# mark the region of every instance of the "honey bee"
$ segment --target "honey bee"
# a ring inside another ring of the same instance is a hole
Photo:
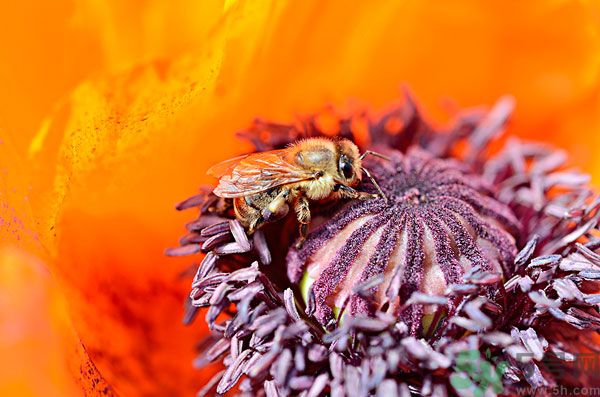
[[[345,198],[352,199],[365,199],[381,197],[388,201],[376,181],[362,165],[362,160],[369,154],[388,159],[375,152],[367,151],[361,155],[356,145],[348,139],[334,140],[323,138],[310,138],[296,142],[283,149],[249,154],[227,160],[210,168],[207,173],[219,179],[219,184],[213,191],[216,196],[233,200],[233,206],[237,218],[250,234],[265,224],[279,220],[287,215],[291,206],[295,212],[299,225],[300,238],[297,247],[301,246],[306,238],[311,220],[310,201],[316,201]],[[360,182],[364,172],[371,180],[380,194],[372,194],[354,189]]]

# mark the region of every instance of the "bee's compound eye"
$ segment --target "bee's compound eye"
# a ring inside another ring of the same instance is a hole
[[[346,179],[350,179],[353,177],[354,173],[351,160],[345,155],[341,155],[340,158],[339,163],[339,167],[340,171],[342,174]]]

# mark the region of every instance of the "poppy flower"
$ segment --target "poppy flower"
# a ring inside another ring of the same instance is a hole
[[[597,305],[600,256],[597,252],[600,198],[587,187],[589,176],[564,169],[565,155],[542,145],[511,140],[495,155],[491,142],[499,138],[513,106],[512,98],[503,98],[487,113],[465,113],[444,133],[435,130],[422,118],[412,101],[379,117],[368,116],[366,140],[383,152],[382,159],[365,161],[370,176],[356,189],[370,194],[345,204],[341,194],[330,192],[339,202],[314,204],[312,211],[316,223],[304,241],[283,221],[253,232],[242,227],[242,200],[260,210],[261,198],[252,194],[230,202],[225,193],[238,193],[258,170],[263,179],[298,169],[266,157],[247,157],[230,164],[215,192],[208,190],[181,203],[177,209],[199,208],[200,217],[186,225],[189,233],[181,239],[181,246],[167,251],[172,256],[206,253],[192,282],[188,320],[201,308],[208,308],[204,319],[212,331],[197,361],[202,366],[221,359],[225,367],[201,391],[199,395],[224,394],[239,383],[239,390],[250,395],[456,395],[537,394],[561,386],[574,391],[599,386],[600,375],[581,366],[583,356],[599,351],[595,344],[600,315]],[[279,149],[297,154],[289,162],[323,152],[324,137],[332,134],[312,117],[298,126],[261,123],[243,134],[258,143],[256,148]],[[333,137],[359,140],[352,116],[338,118]],[[337,140],[332,158],[348,156],[344,142]],[[286,188],[275,186],[259,194],[273,199]],[[299,137],[306,139],[298,148],[281,149]],[[319,150],[311,153],[310,139]]]
[[[2,314],[20,327],[2,329],[2,341],[9,358],[0,373],[3,390],[12,395],[79,395],[81,390],[90,395],[188,395],[197,391],[217,371],[194,369],[195,345],[208,331],[199,321],[188,327],[181,326],[182,302],[189,291],[189,259],[164,258],[163,249],[172,245],[187,215],[172,212],[173,204],[210,179],[204,175],[210,164],[252,150],[251,145],[242,146],[233,133],[248,126],[254,117],[286,122],[301,114],[313,114],[328,103],[349,110],[360,108],[380,109],[397,100],[400,85],[407,82],[432,120],[447,122],[459,108],[491,103],[507,92],[516,98],[516,110],[508,133],[564,147],[573,161],[596,177],[598,137],[598,8],[593,2],[539,1],[511,5],[463,0],[442,6],[434,2],[391,2],[348,6],[347,2],[306,2],[298,3],[229,1],[193,3],[182,0],[174,3],[140,2],[54,2],[52,8],[36,3],[20,3],[2,13],[3,40],[0,73],[0,147],[3,290]]]

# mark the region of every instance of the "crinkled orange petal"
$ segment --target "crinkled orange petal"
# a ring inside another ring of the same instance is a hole
[[[48,2],[25,0],[16,2],[5,2],[0,13],[0,75],[0,134],[12,133],[15,146],[24,153],[27,148],[33,135],[40,129],[42,119],[53,110],[62,99],[84,78],[91,72],[98,70],[101,58],[95,38],[72,25],[72,17],[76,3],[69,0],[59,0]]]
[[[2,320],[0,330],[0,353],[4,359],[0,362],[0,395],[25,397],[30,396],[60,397],[83,396],[114,396],[113,390],[102,377],[90,359],[71,324],[63,297],[41,260],[18,248],[2,246],[0,250],[0,316]]]
[[[42,250],[36,230],[36,220],[31,209],[31,198],[32,190],[29,180],[29,171],[9,138],[0,136],[0,244],[18,246],[31,252],[38,253]]]
[[[204,330],[201,326],[185,327],[181,324],[183,303],[189,287],[189,278],[181,275],[191,264],[170,260],[163,255],[165,247],[176,244],[174,237],[180,230],[183,217],[175,214],[173,204],[197,188],[187,185],[182,178],[195,168],[198,177],[209,163],[198,147],[215,144],[216,138],[203,142],[198,138],[209,136],[192,123],[197,111],[207,106],[205,93],[213,89],[219,58],[198,63],[194,60],[148,65],[114,78],[91,81],[81,85],[72,95],[63,138],[58,151],[57,174],[53,182],[53,191],[61,205],[51,208],[48,231],[55,225],[56,235],[48,233],[44,240],[56,247],[56,260],[54,269],[64,282],[74,321],[88,352],[103,375],[116,390],[124,395],[185,395],[200,387],[204,379],[192,366],[195,344]]]

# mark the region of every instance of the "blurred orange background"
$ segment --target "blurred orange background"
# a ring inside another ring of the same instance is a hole
[[[362,2],[332,1],[169,1],[63,0],[39,2],[3,2],[0,17],[0,368],[0,395],[13,396],[192,396],[209,374],[193,369],[194,347],[204,330],[200,320],[191,327],[181,326],[182,304],[190,281],[181,275],[191,264],[190,258],[177,260],[163,257],[164,248],[175,245],[190,214],[175,213],[174,203],[194,193],[199,185],[210,181],[204,174],[209,165],[246,149],[232,133],[247,126],[255,116],[285,122],[331,103],[342,107],[361,102],[377,110],[400,99],[400,84],[408,84],[430,119],[442,123],[461,107],[492,104],[501,94],[515,95],[517,106],[509,133],[563,147],[571,154],[571,164],[590,172],[597,184],[600,176],[600,3],[589,0],[538,0],[523,2],[460,0],[444,2],[424,0]]]

